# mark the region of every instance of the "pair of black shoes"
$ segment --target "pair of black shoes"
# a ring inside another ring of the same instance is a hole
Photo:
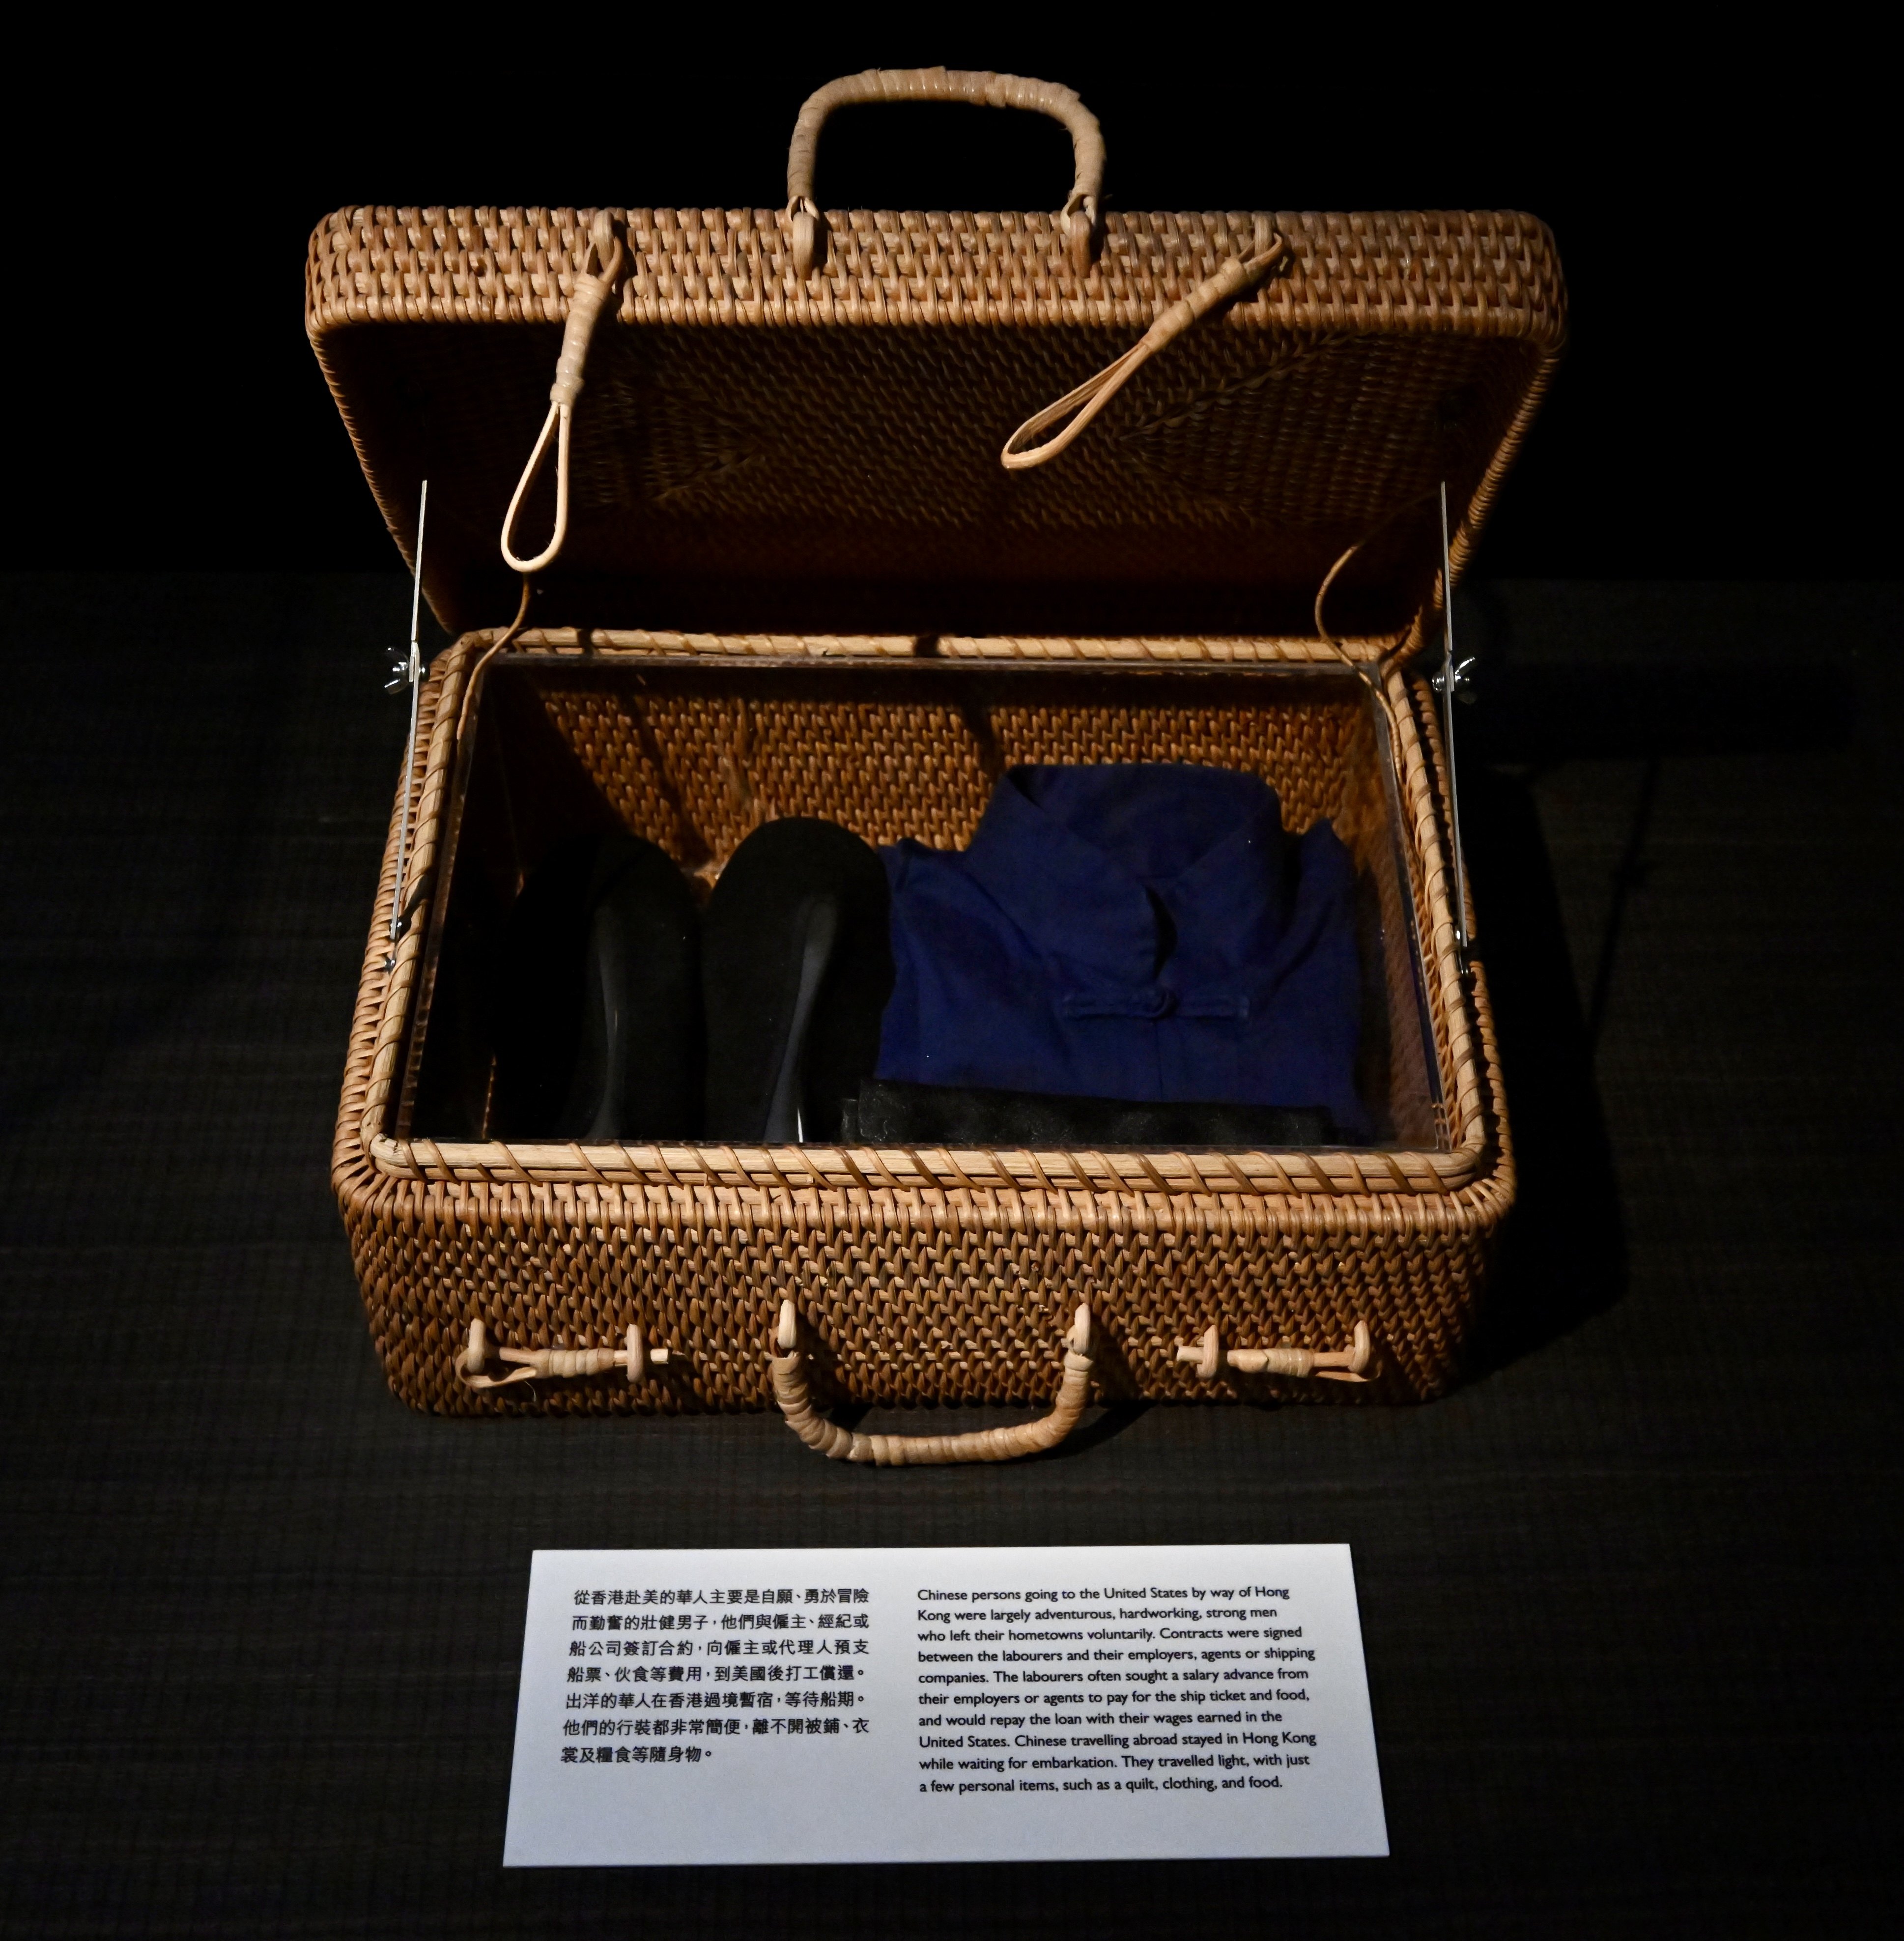
[[[736,849],[701,909],[678,866],[656,845],[625,834],[583,837],[561,845],[542,861],[508,918],[497,1026],[494,1136],[594,1143],[692,1139],[780,1143],[839,1137],[842,1106],[877,1063],[881,1019],[892,986],[888,881],[878,854],[847,830],[822,820],[790,818],[764,824]]]

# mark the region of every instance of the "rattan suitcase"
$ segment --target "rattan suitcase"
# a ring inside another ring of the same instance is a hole
[[[781,1408],[824,1453],[885,1463],[998,1457],[1050,1447],[1090,1398],[1425,1398],[1456,1378],[1514,1179],[1484,973],[1461,894],[1438,695],[1444,538],[1456,574],[1560,353],[1566,298],[1550,235],[1519,214],[1101,214],[1097,125],[1068,90],[1008,77],[930,72],[857,76],[813,98],[797,129],[784,209],[353,209],[328,219],[310,245],[307,328],[393,534],[414,559],[420,490],[429,483],[422,587],[455,642],[429,668],[384,860],[338,1120],[333,1174],[377,1350],[399,1395],[442,1412]],[[775,815],[827,816],[871,841],[967,842],[996,776],[1017,762],[1191,760],[1257,771],[1276,790],[1292,830],[1329,817],[1356,860],[1368,984],[1363,1083],[1383,1135],[1368,1148],[1273,1152],[524,1145],[490,1139],[480,1107],[448,1101],[443,1045],[483,1028],[467,992],[491,925],[547,844],[578,829],[626,827],[707,881],[747,832]],[[818,212],[809,194],[819,126],[839,101],[927,96],[1041,110],[1072,128],[1079,179],[1060,215]],[[855,1435],[825,1419],[829,1403],[1044,1405],[1020,1427],[966,1435],[943,1412],[922,1437]],[[552,526],[553,543],[525,561],[519,533]]]

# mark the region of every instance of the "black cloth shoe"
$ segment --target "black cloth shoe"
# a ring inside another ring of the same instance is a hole
[[[1291,1150],[1340,1144],[1329,1114],[1322,1108],[1266,1107],[1215,1102],[1154,1102],[866,1080],[845,1114],[849,1128],[845,1136],[869,1145],[995,1148],[1137,1147],[1154,1150],[1190,1147]]]
[[[537,867],[508,915],[497,1001],[495,1124],[500,1136],[514,1139],[561,1139],[593,1143],[698,1136],[703,1060],[697,909],[683,873],[659,847],[629,835],[582,837],[558,845]]]
[[[703,918],[702,978],[708,1041],[706,1121],[708,1137],[722,1141],[778,1143],[836,1138],[841,1103],[877,1065],[881,1019],[893,983],[887,873],[878,854],[843,827],[818,819],[790,818],[765,824],[739,846],[721,873]]]

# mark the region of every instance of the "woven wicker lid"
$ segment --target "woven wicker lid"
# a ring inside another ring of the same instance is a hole
[[[797,275],[793,217],[782,210],[613,209],[625,253],[616,290],[595,330],[574,415],[571,521],[563,555],[542,579],[538,622],[735,631],[1309,634],[1318,585],[1346,549],[1365,543],[1329,598],[1332,631],[1399,637],[1431,595],[1439,548],[1435,488],[1447,482],[1458,570],[1561,350],[1566,295],[1551,236],[1538,220],[1515,213],[1108,215],[1081,270],[1075,232],[1050,214],[830,212],[822,262]],[[497,544],[506,505],[541,425],[593,210],[359,207],[331,215],[310,239],[306,325],[388,524],[408,557],[420,481],[431,486],[425,588],[451,631],[506,622],[518,595]],[[1035,471],[1007,472],[999,454],[1015,426],[1125,352],[1162,313],[1268,236],[1288,246],[1259,288],[1188,329],[1135,374],[1066,451]],[[523,528],[546,533],[554,497],[545,477]]]

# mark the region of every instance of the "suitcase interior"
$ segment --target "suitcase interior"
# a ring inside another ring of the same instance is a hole
[[[1022,763],[1188,762],[1257,772],[1276,791],[1292,834],[1328,818],[1357,866],[1364,1025],[1357,1081],[1383,1148],[1427,1152],[1450,1149],[1444,1073],[1423,986],[1418,877],[1405,837],[1388,724],[1365,684],[1347,671],[1269,662],[1243,670],[981,664],[944,657],[931,637],[854,665],[796,658],[772,662],[607,649],[512,652],[484,674],[448,888],[432,922],[394,1129],[399,1137],[478,1141],[492,1137],[493,1020],[509,997],[496,971],[505,916],[541,857],[564,837],[622,828],[661,845],[702,894],[750,830],[775,816],[824,816],[879,845],[909,836],[937,848],[964,847],[974,833],[995,781]]]

